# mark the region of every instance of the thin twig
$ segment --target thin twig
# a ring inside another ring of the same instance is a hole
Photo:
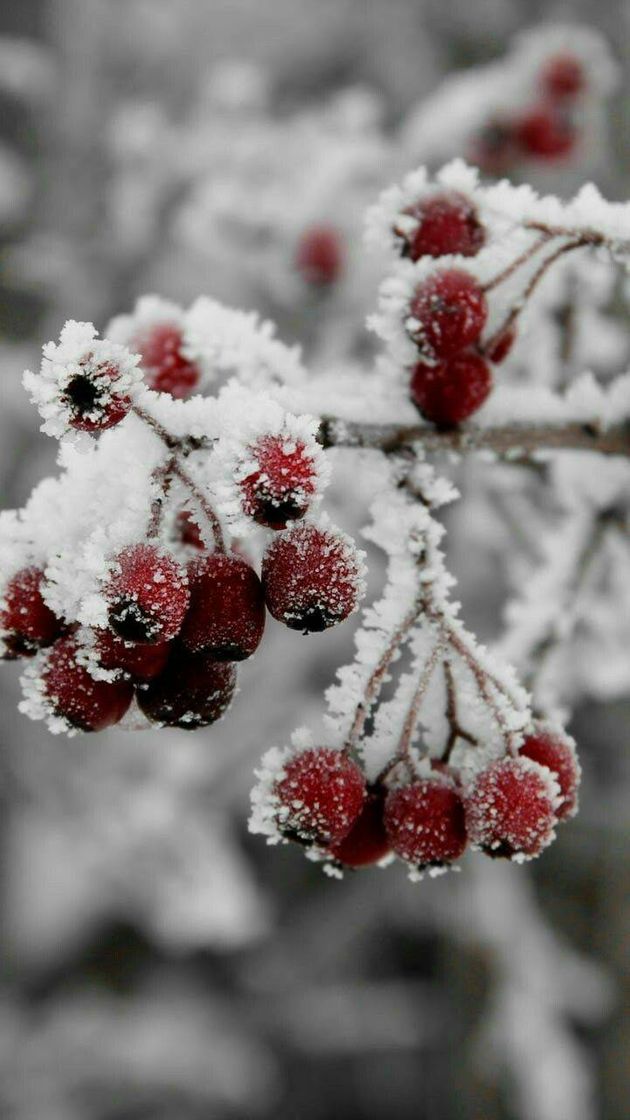
[[[534,242],[499,273],[488,282],[482,286],[482,290],[486,293],[492,290],[508,279],[523,265],[529,260],[548,243],[552,236],[550,233],[543,232],[538,240]]]
[[[448,640],[445,634],[441,633],[440,637],[424,665],[410,704],[403,726],[398,746],[396,761],[402,761],[409,756],[410,748],[418,721],[420,708],[434,672],[447,644]]]
[[[478,739],[461,727],[458,717],[458,708],[454,677],[450,660],[444,659],[443,666],[447,697],[446,717],[449,724],[449,736],[441,758],[441,762],[448,763],[453,749],[459,738],[474,746],[478,745]]]

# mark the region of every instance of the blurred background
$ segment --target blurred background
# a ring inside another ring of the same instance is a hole
[[[628,701],[579,704],[571,721],[585,771],[581,814],[532,869],[465,859],[462,873],[411,886],[401,869],[350,875],[339,885],[291,848],[270,849],[246,832],[251,772],[262,752],[321,711],[321,693],[351,654],[353,629],[313,639],[297,652],[273,627],[227,722],[206,732],[114,733],[62,741],[18,714],[18,671],[10,665],[0,674],[1,738],[2,951],[0,1005],[0,1116],[9,1120],[381,1120],[623,1120],[627,1115],[630,1030],[627,1017],[628,831]],[[186,303],[202,292],[274,318],[284,339],[300,342],[315,369],[364,359],[372,345],[362,329],[380,274],[359,248],[362,213],[379,189],[419,162],[471,154],[461,138],[477,126],[448,103],[449,75],[500,61],[517,32],[549,22],[577,23],[602,32],[619,67],[617,87],[594,122],[592,144],[561,166],[506,170],[566,194],[588,176],[614,199],[629,197],[630,8],[621,0],[468,0],[111,0],[2,0],[0,7],[0,490],[3,508],[22,505],[35,481],[53,469],[55,446],[38,433],[38,418],[21,387],[21,375],[67,318],[92,319],[100,329],[147,290]],[[451,553],[468,619],[487,638],[498,631],[496,567],[484,555],[463,565],[466,522],[452,528]],[[345,265],[333,292],[295,276],[295,249],[305,231],[334,221]],[[331,499],[335,520],[352,531],[362,522],[344,494],[343,473]]]

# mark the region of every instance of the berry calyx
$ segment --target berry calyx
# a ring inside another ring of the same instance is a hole
[[[217,660],[228,661],[240,661],[252,655],[261,641],[265,623],[265,601],[261,583],[254,569],[240,556],[215,552],[196,556],[188,566],[190,605],[180,633],[182,644],[192,652],[205,651]]]
[[[319,747],[305,751],[288,761],[284,767],[284,776],[275,784],[274,793],[277,802],[276,822],[280,832],[288,839],[307,844],[315,844],[326,848],[340,843],[348,834],[357,819],[366,799],[366,788],[364,775],[356,764],[343,752],[330,748]]]
[[[116,556],[105,594],[109,603],[108,617],[109,625],[117,636],[128,642],[151,643],[169,641],[179,632],[189,604],[189,593],[185,570],[171,557],[151,544],[136,544],[128,547]]]
[[[369,788],[363,806],[349,831],[343,839],[330,847],[328,851],[338,865],[349,868],[359,868],[376,864],[391,852],[391,847],[384,823],[384,805],[385,793],[383,789]]]
[[[7,583],[0,609],[0,659],[7,660],[33,656],[39,648],[48,646],[59,637],[63,629],[63,624],[45,602],[40,592],[45,572],[36,566],[28,566],[18,571]]]
[[[290,528],[275,537],[267,548],[262,562],[262,580],[267,606],[273,617],[290,628],[308,633],[322,631],[343,621],[355,610],[363,592],[362,567],[360,555],[350,538],[336,530],[320,527],[310,523],[301,523]]]
[[[304,230],[298,242],[295,255],[295,267],[307,283],[315,287],[326,287],[336,282],[341,276],[344,265],[344,253],[341,235],[335,227],[327,225],[317,225]]]
[[[189,730],[211,725],[222,717],[229,707],[234,695],[237,677],[234,664],[226,662],[218,662],[208,653],[192,653],[177,644],[172,647],[167,665],[159,675],[137,689],[136,698],[140,708],[150,721],[159,725]]]
[[[473,203],[458,191],[444,191],[421,200],[403,210],[403,219],[394,230],[402,242],[404,256],[416,261],[423,256],[438,257],[449,254],[472,256],[477,254],[485,242],[485,232]]]
[[[94,679],[78,658],[79,650],[76,635],[72,634],[58,640],[46,654],[41,676],[41,685],[44,697],[55,715],[61,717],[72,727],[85,732],[97,732],[119,722],[127,711],[133,697],[133,685],[127,680],[106,681]]]
[[[489,366],[482,356],[473,351],[467,351],[446,361],[431,365],[421,361],[413,368],[410,386],[410,397],[425,419],[443,427],[451,427],[463,422],[482,406],[492,389],[492,376]]]
[[[240,483],[244,512],[259,524],[277,530],[285,528],[288,522],[301,518],[307,512],[316,491],[317,475],[312,456],[303,441],[285,436],[265,436],[249,449],[249,454],[257,466]]]
[[[578,792],[581,775],[581,771],[577,757],[573,740],[566,736],[551,730],[545,724],[539,723],[531,734],[527,735],[520,749],[520,755],[548,768],[557,780],[560,790],[562,801],[554,808],[559,821],[572,817],[578,810]]]
[[[128,414],[132,403],[130,397],[117,391],[116,384],[119,378],[119,369],[109,361],[99,365],[87,359],[84,363],[79,363],[83,368],[74,374],[66,384],[61,393],[61,400],[68,413],[68,424],[73,429],[90,433],[106,430],[118,424]]]
[[[388,795],[385,804],[385,826],[393,851],[402,859],[419,869],[443,867],[457,860],[465,850],[467,838],[463,803],[454,782],[442,775],[415,780],[411,785],[392,789]]]
[[[485,346],[483,352],[485,357],[494,364],[501,364],[507,357],[511,351],[517,336],[516,327],[508,327],[494,338],[490,340],[490,344]]]
[[[518,143],[522,150],[527,156],[549,161],[562,159],[573,152],[577,138],[575,129],[570,120],[565,114],[546,106],[533,109],[523,115],[517,123],[516,132]]]
[[[549,96],[559,99],[572,98],[584,90],[586,83],[586,79],[582,63],[574,56],[568,53],[555,55],[548,59],[541,72],[541,83],[544,90]]]
[[[411,320],[408,327],[411,336],[421,350],[430,360],[451,357],[477,341],[485,325],[488,313],[487,301],[479,282],[470,273],[457,269],[450,269],[436,272],[418,285],[409,305]]]
[[[108,630],[100,629],[92,631],[90,639],[89,655],[99,667],[109,671],[118,671],[128,675],[133,681],[145,681],[157,676],[164,668],[169,657],[170,643],[166,641],[153,644],[127,643]]]
[[[538,855],[555,838],[554,827],[557,819],[555,808],[558,798],[558,786],[548,771],[529,759],[521,756],[516,758],[506,757],[492,764],[478,775],[465,800],[466,824],[470,841],[492,858],[525,859]]]
[[[138,336],[133,342],[141,356],[141,364],[148,387],[155,391],[167,393],[176,399],[186,399],[194,390],[200,381],[201,373],[199,366],[184,356],[182,350],[184,343],[181,329],[174,323],[166,322],[153,324],[145,333]]]

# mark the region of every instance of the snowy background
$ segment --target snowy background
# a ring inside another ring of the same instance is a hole
[[[207,732],[109,733],[83,739],[56,739],[18,714],[18,672],[10,665],[0,673],[3,927],[0,1003],[0,1114],[12,1120],[267,1120],[381,1120],[623,1120],[629,1095],[624,936],[628,923],[628,700],[579,703],[571,725],[585,772],[581,814],[532,870],[480,860],[465,862],[462,873],[414,886],[400,873],[349,875],[338,885],[289,848],[269,849],[245,832],[252,770],[263,750],[321,709],[321,694],[352,649],[352,624],[303,644],[271,627],[263,651],[242,671],[246,684],[227,723]],[[451,73],[499,60],[516,32],[553,18],[598,29],[611,45],[622,79],[595,130],[580,162],[526,171],[540,188],[569,194],[588,176],[612,199],[628,198],[629,14],[622,3],[450,0],[266,0],[3,0],[0,15],[0,284],[0,477],[3,508],[22,505],[34,483],[53,466],[56,448],[38,432],[39,420],[21,386],[21,374],[69,316],[103,325],[148,290],[185,303],[204,293],[275,318],[283,339],[300,342],[314,368],[362,360],[372,344],[361,327],[381,274],[358,245],[363,211],[379,190],[418,162],[456,156],[467,128],[450,102],[437,102],[435,121],[425,107]],[[476,466],[467,477],[468,505],[450,526],[449,556],[470,621],[482,637],[494,637],[502,595],[496,559],[510,542],[474,488]],[[290,264],[303,228],[333,218],[344,236],[345,277],[332,297],[303,290]],[[352,533],[362,522],[340,473],[328,503],[336,521]],[[625,337],[603,332],[601,344],[618,354]],[[376,584],[382,562],[370,555]]]

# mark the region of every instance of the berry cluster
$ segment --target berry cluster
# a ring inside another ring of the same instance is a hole
[[[540,723],[529,730],[518,753],[498,758],[466,781],[456,767],[435,760],[395,766],[389,774],[369,785],[360,766],[344,750],[312,746],[285,759],[273,753],[254,801],[256,822],[273,839],[296,841],[334,869],[366,867],[397,856],[415,873],[436,872],[456,863],[469,844],[493,858],[501,857],[519,861],[536,857],[553,839],[555,825],[576,813],[580,770],[571,738]]]

